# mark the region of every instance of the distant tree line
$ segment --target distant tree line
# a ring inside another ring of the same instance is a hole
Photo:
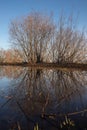
[[[9,49],[5,50],[4,49],[0,49],[0,63],[4,63],[2,62],[9,63],[13,63],[16,62],[14,63],[19,62],[21,63],[23,61],[22,57],[20,57],[18,50],[13,49]]]
[[[10,25],[9,32],[10,36],[10,40],[12,47],[12,51],[13,51],[11,55],[15,55],[12,57],[15,57],[13,61],[15,61],[21,59],[20,61],[31,63],[41,63],[45,62],[60,63],[83,63],[87,62],[87,40],[84,31],[78,31],[78,29],[76,29],[76,24],[74,21],[72,16],[70,16],[67,18],[62,15],[58,18],[58,23],[53,21],[55,20],[54,19],[52,15],[45,15],[41,13],[35,12],[33,12],[28,15],[28,16],[13,20]],[[1,56],[0,59],[1,61]]]

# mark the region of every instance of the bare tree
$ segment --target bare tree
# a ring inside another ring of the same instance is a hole
[[[18,54],[21,53],[17,50],[13,49],[9,49],[5,50],[3,54],[4,56],[4,62],[7,63],[13,63],[22,62],[22,59],[20,55]]]
[[[10,36],[12,44],[15,49],[23,60],[29,63],[36,63],[47,62],[66,63],[83,63],[87,62],[87,40],[84,31],[78,31],[77,27],[76,29],[76,24],[74,21],[72,16],[70,16],[67,18],[62,15],[61,16],[59,19],[58,24],[58,25],[54,23],[52,17],[41,14],[37,12],[32,12],[31,14],[26,17],[19,20],[13,20],[13,22],[11,22],[10,31]]]
[[[0,63],[4,62],[5,58],[4,53],[5,52],[1,47],[0,52]]]
[[[83,62],[82,63],[86,61],[87,59],[87,41],[85,36],[85,32],[83,31],[78,31],[77,27],[76,29],[76,24],[73,19],[71,15],[68,19],[63,17],[62,15],[59,20],[59,25],[58,23],[57,29],[55,34],[55,38],[54,42],[52,46],[53,58],[54,56],[53,60],[54,62],[61,63],[79,63]]]
[[[10,35],[12,44],[16,49],[20,50],[20,55],[22,55],[23,59],[26,61],[31,63],[42,62],[45,60],[45,55],[46,55],[48,50],[48,46],[50,42],[50,38],[51,39],[54,28],[54,25],[53,24],[50,16],[43,15],[39,13],[35,12],[33,13],[30,14],[30,15],[23,19],[16,21],[18,20],[13,20],[15,21],[11,22],[10,31]]]

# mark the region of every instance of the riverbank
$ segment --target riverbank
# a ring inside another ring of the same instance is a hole
[[[0,66],[17,66],[30,67],[37,67],[44,68],[42,67],[51,68],[71,68],[78,69],[87,70],[87,64],[73,63],[57,64],[59,63],[31,63],[33,64],[29,63],[24,63],[26,62],[22,63],[0,63]]]

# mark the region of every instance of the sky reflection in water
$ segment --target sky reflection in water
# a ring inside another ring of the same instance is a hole
[[[30,68],[24,67],[26,68],[20,67],[13,67],[9,66],[11,67],[0,67],[0,128],[7,129],[20,126],[22,129],[27,130],[29,129],[33,130],[36,123],[38,123],[40,129],[47,130],[45,129],[49,130],[53,129],[56,130],[57,128],[63,128],[63,120],[67,120],[64,118],[68,115],[71,120],[74,120],[75,127],[82,128],[86,128],[87,112],[86,113],[87,105],[87,72],[85,71],[70,70],[46,69],[42,69]],[[78,112],[86,110],[85,111],[85,112],[78,113]],[[78,125],[78,122],[81,122],[81,124]],[[6,124],[4,127],[4,123]],[[62,123],[62,127],[61,126]]]

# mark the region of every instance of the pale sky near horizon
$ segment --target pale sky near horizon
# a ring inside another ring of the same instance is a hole
[[[55,18],[59,16],[62,10],[64,11],[64,13],[66,16],[71,14],[73,12],[74,15],[79,15],[78,18],[79,24],[79,28],[82,28],[84,25],[87,30],[87,15],[86,17],[87,11],[87,0],[0,0],[0,48],[8,49],[10,47],[9,38],[9,27],[10,21],[16,18],[27,15],[28,14],[32,11],[38,11],[44,13],[44,12],[48,14],[52,12],[53,12]]]

